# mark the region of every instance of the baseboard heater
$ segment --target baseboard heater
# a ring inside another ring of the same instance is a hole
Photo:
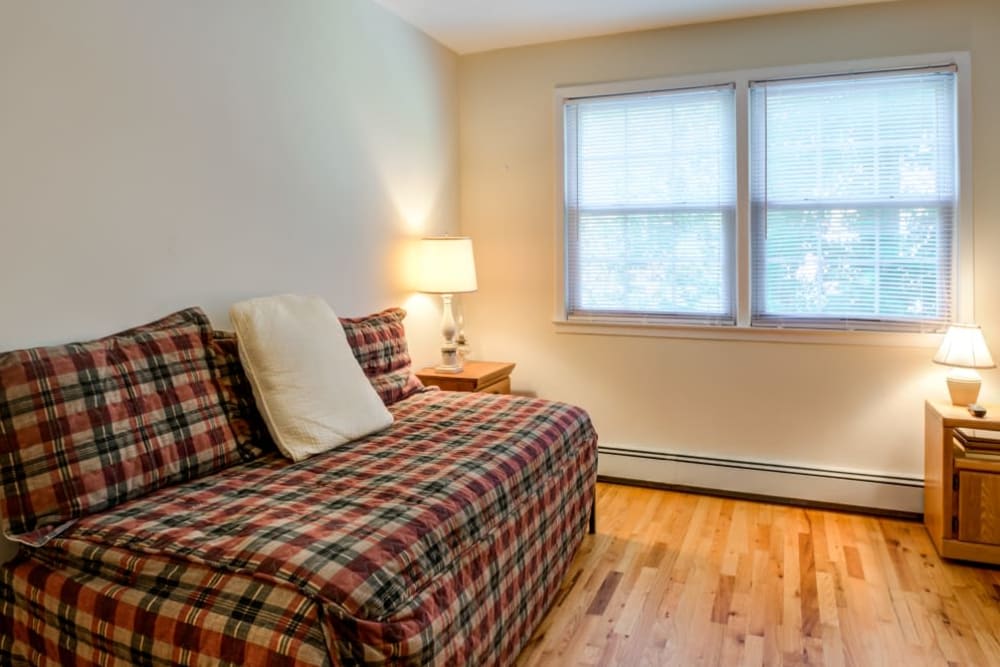
[[[598,476],[608,481],[710,493],[735,497],[862,512],[913,519],[920,518],[923,510],[923,479],[917,476],[875,473],[796,464],[788,464],[605,445],[600,445]]]

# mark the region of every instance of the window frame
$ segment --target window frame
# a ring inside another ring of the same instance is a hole
[[[728,312],[710,313],[656,312],[644,314],[632,311],[598,313],[582,311],[570,312],[574,292],[566,279],[566,304],[567,318],[574,321],[578,319],[609,318],[623,322],[645,322],[652,321],[679,325],[730,326],[735,323],[735,281],[733,270],[736,254],[736,244],[735,240],[738,198],[736,191],[737,170],[735,111],[736,97],[733,83],[719,86],[714,85],[665,89],[654,92],[668,96],[675,94],[698,93],[716,90],[727,92],[729,96],[726,104],[731,105],[734,113],[733,117],[723,120],[732,139],[732,161],[727,165],[732,179],[732,206],[720,206],[719,211],[722,216],[722,243],[725,262],[720,266],[722,277],[721,289],[726,292],[725,300],[729,307]],[[645,210],[671,214],[681,213],[685,210],[684,206],[649,205]],[[577,191],[569,184],[574,176],[579,178],[579,170],[567,167],[563,181],[565,193]],[[572,273],[571,246],[568,242],[563,251],[567,277]],[[593,100],[600,101],[630,96],[617,94],[607,96],[589,96],[573,100]],[[570,219],[574,217],[564,208],[564,230],[571,226]],[[577,230],[583,217],[582,208],[578,208],[575,218]],[[607,206],[606,211],[628,211],[628,206],[618,208]],[[645,91],[638,96],[645,97]]]
[[[920,333],[880,330],[751,327],[752,265],[750,207],[750,84],[754,81],[774,79],[862,73],[922,67],[952,66],[956,67],[957,157],[958,205],[952,247],[952,278],[955,282],[953,312],[955,321],[974,321],[972,182],[972,131],[971,58],[969,52],[944,52],[907,56],[775,67],[557,87],[554,92],[556,266],[553,322],[558,333],[666,337],[723,340],[729,339],[791,342],[932,347],[940,343],[941,333]],[[569,99],[730,84],[735,84],[736,142],[736,212],[734,285],[736,324],[706,324],[675,323],[661,318],[567,317],[568,264],[566,253],[566,190],[564,104]]]

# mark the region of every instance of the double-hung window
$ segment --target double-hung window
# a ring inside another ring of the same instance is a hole
[[[712,323],[734,322],[733,276],[736,205],[734,87],[726,85],[640,94],[573,99],[564,104],[567,315],[572,319],[611,317],[625,320]]]
[[[755,82],[750,87],[753,325],[825,328],[935,330],[951,320],[954,299],[953,248],[957,202],[955,69],[936,69]]]
[[[908,58],[846,68],[790,68],[711,75],[703,86],[693,76],[644,89],[642,83],[575,87],[559,98],[563,137],[563,284],[560,319],[570,322],[709,325],[742,329],[810,329],[939,331],[960,314],[957,276],[969,277],[968,258],[969,211],[959,214],[961,177],[968,158],[960,159],[959,118],[964,118],[956,61],[968,62],[955,53],[944,65],[924,66]]]

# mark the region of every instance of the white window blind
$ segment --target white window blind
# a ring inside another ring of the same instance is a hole
[[[668,91],[566,100],[564,104],[565,164],[566,309],[568,318],[610,318],[732,324],[735,320],[733,300],[734,235],[736,202],[734,86],[728,85]]]
[[[750,85],[751,169],[752,325],[759,326],[860,329],[938,330],[951,320],[954,306],[954,233],[957,204],[956,84],[954,67],[758,82]]]

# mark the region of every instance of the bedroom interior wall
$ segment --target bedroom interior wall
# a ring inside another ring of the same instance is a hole
[[[0,2],[0,350],[71,341],[103,335],[189,305],[202,305],[217,326],[228,328],[228,305],[242,298],[284,292],[320,293],[342,315],[358,315],[400,303],[410,309],[407,325],[416,363],[430,362],[436,346],[440,316],[435,301],[410,296],[401,267],[411,237],[457,231],[457,56],[369,0],[298,0],[294,3],[184,0],[138,3],[127,0],[98,0],[94,2]],[[0,561],[12,553],[11,545],[0,540]]]
[[[480,358],[515,360],[514,390],[582,405],[590,411],[604,446],[857,471],[911,479],[908,506],[896,508],[920,512],[919,484],[923,473],[923,399],[947,399],[943,367],[931,364],[932,348],[693,340],[556,333],[554,326],[556,197],[554,87],[717,71],[953,51],[970,51],[972,59],[975,258],[975,314],[994,353],[1000,352],[1000,265],[995,258],[1000,255],[1000,130],[995,109],[1000,108],[1000,5],[994,0],[907,0],[545,44],[462,56],[459,62],[461,201],[462,231],[476,242],[480,291],[467,299],[468,334]],[[798,481],[778,474],[751,486],[755,472],[713,469],[711,479],[732,489],[791,496],[811,493]],[[616,468],[647,479],[697,485],[679,464],[642,461]],[[1000,372],[984,371],[982,400],[1000,400]],[[880,502],[848,489],[840,501],[861,505]],[[602,471],[615,459],[602,456]]]

